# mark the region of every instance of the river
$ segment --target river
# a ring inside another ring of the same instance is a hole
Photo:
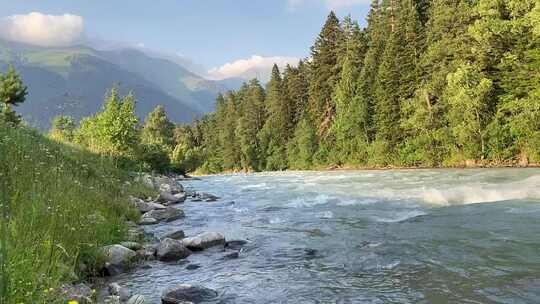
[[[179,283],[197,284],[214,289],[220,293],[219,299],[212,303],[529,303],[540,303],[540,169],[481,169],[473,170],[336,171],[332,172],[295,172],[210,176],[197,181],[182,182],[186,187],[220,196],[221,201],[210,203],[188,201],[182,205],[187,217],[183,220],[145,228],[158,236],[177,228],[183,228],[188,236],[207,231],[222,232],[227,238],[248,240],[238,259],[230,260],[217,259],[213,250],[191,255],[186,261],[170,264],[155,262],[114,279],[134,292],[145,295],[151,303],[159,303],[161,292],[165,287]],[[200,269],[186,270],[186,264],[198,264]]]

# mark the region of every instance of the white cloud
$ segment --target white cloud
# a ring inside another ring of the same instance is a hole
[[[41,46],[66,46],[72,44],[82,37],[84,26],[83,18],[79,16],[70,14],[58,15],[48,15],[37,12],[33,12],[26,15],[16,15],[5,17],[0,19],[0,37],[9,40],[31,44]]]
[[[288,0],[288,3],[289,7],[294,9],[298,8],[303,5],[309,3],[317,3],[322,2],[330,9],[335,9],[343,7],[348,7],[356,5],[369,4],[371,3],[371,0]]]
[[[295,65],[299,62],[299,58],[278,56],[270,57],[265,57],[257,55],[253,55],[252,57],[235,61],[216,68],[211,69],[208,73],[210,78],[218,80],[235,77],[247,79],[256,77],[263,81],[268,80],[273,65],[277,64],[281,69],[288,64]]]

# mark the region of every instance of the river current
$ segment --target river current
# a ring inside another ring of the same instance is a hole
[[[230,240],[240,239],[249,241],[237,259],[219,259],[219,253],[212,250],[193,254],[185,261],[169,264],[154,262],[114,279],[134,292],[145,295],[150,303],[160,303],[161,290],[177,283],[197,284],[219,291],[220,297],[214,303],[531,303],[540,303],[540,169],[483,169],[478,170],[335,171],[331,172],[291,172],[211,176],[183,183],[186,188],[221,196],[218,202],[187,202],[180,206],[186,213],[186,219],[145,228],[158,236],[180,227],[190,236],[205,231],[221,232]],[[201,267],[192,271],[185,267],[190,263]]]

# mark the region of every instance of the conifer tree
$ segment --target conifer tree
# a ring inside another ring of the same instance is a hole
[[[262,155],[266,160],[266,170],[283,170],[287,168],[286,153],[286,145],[290,135],[289,130],[291,118],[289,104],[284,89],[283,81],[278,66],[274,65],[270,81],[267,85],[266,93],[267,93],[265,102],[266,108],[267,118],[263,128],[259,134]]]
[[[241,103],[241,111],[236,133],[238,137],[241,151],[241,167],[246,170],[260,170],[264,168],[264,155],[262,152],[260,143],[258,138],[258,134],[263,127],[266,118],[265,107],[265,93],[263,88],[258,80],[254,79],[245,87]]]
[[[19,115],[17,115],[13,109],[14,106],[17,106],[24,102],[28,93],[27,88],[24,84],[19,74],[15,71],[14,67],[10,65],[5,75],[0,73],[0,119],[8,122],[14,125],[18,125],[21,120]]]
[[[170,153],[174,147],[174,124],[169,120],[163,107],[164,106],[158,106],[150,113],[149,113],[144,122],[141,132],[141,143],[147,145],[156,145],[162,147],[163,150]]]
[[[310,87],[309,88],[310,110],[311,118],[317,127],[318,133],[322,135],[326,133],[330,126],[334,115],[335,105],[332,96],[335,86],[339,78],[339,68],[338,59],[340,51],[339,47],[342,45],[343,35],[339,21],[334,12],[330,12],[325,24],[314,45],[311,50],[312,61],[310,65],[311,71]]]

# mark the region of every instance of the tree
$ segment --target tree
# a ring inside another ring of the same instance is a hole
[[[311,119],[317,127],[319,135],[324,135],[330,127],[334,115],[335,105],[332,96],[335,86],[339,78],[339,67],[338,60],[340,48],[342,44],[343,34],[339,21],[334,12],[330,12],[325,24],[314,45],[311,50],[311,54],[312,60],[310,64],[311,78],[309,90],[309,98]]]
[[[252,79],[242,92],[242,99],[240,107],[240,115],[236,132],[239,142],[241,153],[241,167],[246,170],[260,170],[264,169],[264,155],[262,151],[258,135],[264,124],[266,119],[265,106],[265,91],[258,80]]]
[[[113,88],[106,97],[102,111],[91,117],[86,118],[81,121],[79,129],[76,132],[75,141],[87,147],[94,152],[106,154],[111,156],[133,158],[136,154],[136,150],[139,138],[138,129],[138,119],[135,113],[135,104],[134,97],[131,93],[122,98],[119,95],[117,88]]]
[[[0,118],[12,124],[17,125],[19,124],[21,120],[19,115],[14,112],[13,107],[19,105],[24,102],[28,93],[27,88],[24,84],[20,76],[11,64],[5,74],[0,74]]]
[[[283,85],[283,81],[278,66],[274,64],[270,81],[267,85],[265,102],[267,117],[266,121],[261,131],[258,135],[261,145],[262,156],[266,161],[266,170],[283,170],[287,168],[286,153],[286,145],[290,136],[289,130],[292,118],[288,100],[287,100]]]
[[[458,154],[457,157],[463,157],[466,159],[483,159],[486,154],[485,127],[488,123],[489,108],[488,106],[493,86],[492,81],[486,78],[475,66],[468,64],[464,64],[458,68],[456,72],[448,75],[448,86],[445,93],[449,103],[448,119]]]
[[[75,131],[76,129],[76,125],[73,117],[61,115],[54,118],[52,122],[52,126],[49,132],[49,136],[52,138],[60,141],[71,142],[74,140]]]
[[[335,135],[336,143],[332,151],[334,159],[340,163],[349,163],[354,162],[359,163],[362,159],[365,160],[365,156],[360,155],[362,150],[368,145],[369,140],[365,135],[365,127],[363,119],[363,106],[358,97],[360,93],[358,87],[360,74],[363,67],[364,57],[367,50],[367,44],[365,33],[361,31],[357,23],[355,22],[349,25],[350,28],[346,30],[347,35],[346,40],[346,48],[344,56],[340,60],[341,69],[340,80],[335,88],[334,97],[336,105],[336,115],[333,123],[331,132]]]
[[[164,106],[157,106],[146,118],[141,131],[141,143],[145,145],[156,145],[161,147],[164,151],[169,153],[172,152],[174,144],[174,124],[169,120],[163,107]]]
[[[296,129],[293,137],[288,146],[288,161],[291,169],[310,169],[313,165],[313,157],[317,149],[317,139],[315,130],[312,124],[307,117],[301,120]]]

